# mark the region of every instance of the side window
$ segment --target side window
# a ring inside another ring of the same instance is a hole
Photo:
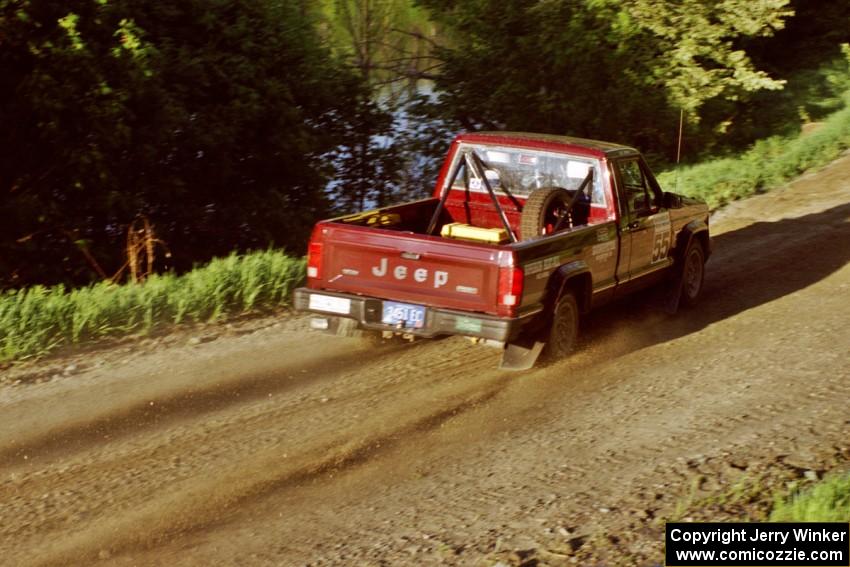
[[[615,162],[616,175],[621,189],[619,195],[620,207],[623,212],[628,212],[630,217],[636,217],[649,215],[658,211],[662,205],[662,192],[650,171],[640,158],[634,157]]]
[[[643,172],[644,178],[646,180],[647,190],[651,205],[654,211],[662,207],[663,197],[663,193],[654,176],[649,169],[645,162],[641,161],[640,165]]]
[[[617,172],[622,192],[621,197],[621,202],[629,212],[630,216],[639,216],[649,214],[652,208],[651,195],[647,185],[647,181],[637,158],[632,158],[623,160],[617,163]]]

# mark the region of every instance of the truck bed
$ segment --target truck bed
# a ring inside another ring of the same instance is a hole
[[[500,267],[507,266],[511,256],[506,245],[467,241],[425,234],[427,223],[437,204],[436,198],[372,211],[366,215],[352,215],[320,223],[315,230],[321,231],[322,277],[310,280],[310,288],[361,294],[430,306],[496,314],[496,294]],[[455,222],[450,212],[446,210],[435,234],[445,222]]]

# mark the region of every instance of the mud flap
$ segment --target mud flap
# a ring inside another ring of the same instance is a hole
[[[682,293],[682,286],[683,282],[681,277],[677,275],[671,282],[667,284],[667,289],[664,295],[663,307],[666,313],[672,315],[676,314],[678,310]]]
[[[346,337],[357,337],[362,335],[362,331],[359,328],[357,321],[349,318],[330,316],[325,317],[313,317],[311,320],[311,328],[322,333],[332,335]]]
[[[670,315],[675,315],[678,311],[683,289],[683,274],[681,269],[677,269],[676,275],[667,282],[663,287],[663,307],[665,312]]]
[[[504,348],[502,357],[499,368],[505,370],[511,370],[515,371],[528,370],[532,368],[543,350],[545,343],[540,341],[534,341],[526,344],[512,343],[507,343]]]

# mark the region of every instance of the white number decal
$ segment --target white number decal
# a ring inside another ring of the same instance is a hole
[[[666,258],[669,250],[670,242],[670,238],[669,225],[667,225],[667,230],[660,232],[656,232],[653,247],[651,263],[656,263]]]

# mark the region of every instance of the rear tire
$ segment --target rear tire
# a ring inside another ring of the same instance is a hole
[[[574,352],[577,342],[579,330],[579,312],[578,305],[575,295],[572,291],[565,291],[554,308],[550,329],[545,351],[546,357],[552,360],[565,358]]]

